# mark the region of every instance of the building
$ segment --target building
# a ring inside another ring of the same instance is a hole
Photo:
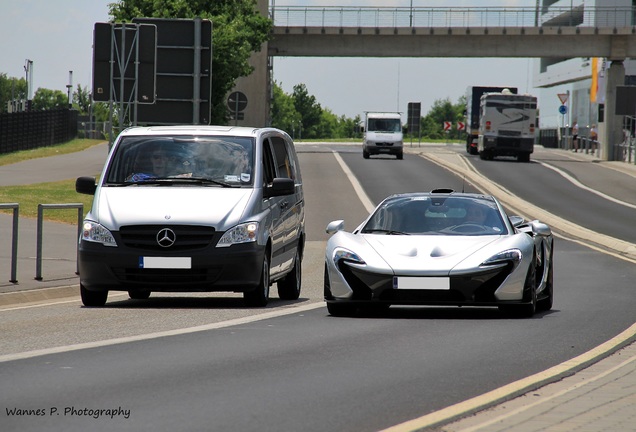
[[[533,86],[539,89],[538,93],[541,100],[540,125],[542,129],[565,127],[566,133],[574,122],[578,123],[580,136],[587,136],[591,124],[598,124],[602,128],[604,119],[605,75],[609,62],[603,58],[541,58],[535,60],[536,65]],[[625,13],[636,6],[636,0],[542,0],[538,15],[541,26],[630,27],[634,25],[634,13]],[[636,85],[636,61],[627,59],[624,63],[625,71],[625,85]],[[566,98],[567,113],[562,115],[559,111],[561,100]],[[593,81],[593,67],[597,75]]]

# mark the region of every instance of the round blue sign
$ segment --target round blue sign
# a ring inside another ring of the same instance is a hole
[[[561,105],[558,110],[560,114],[565,115],[567,112],[567,106],[565,105]]]

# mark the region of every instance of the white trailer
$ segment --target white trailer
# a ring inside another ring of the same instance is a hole
[[[528,162],[534,147],[537,112],[537,97],[530,95],[519,95],[505,90],[498,93],[487,93],[482,95],[480,105],[480,118],[478,144],[478,151],[481,159],[492,159],[497,156],[516,156],[518,161]]]

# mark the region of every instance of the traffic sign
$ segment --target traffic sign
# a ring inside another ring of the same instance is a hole
[[[233,112],[239,112],[243,111],[246,107],[248,102],[247,98],[245,94],[239,91],[235,91],[228,96],[227,103],[229,109]]]
[[[565,115],[567,112],[567,106],[565,105],[561,105],[558,110],[560,114]]]
[[[465,124],[462,122],[458,122],[457,125],[457,130],[461,131],[465,129]]]
[[[444,121],[443,125],[444,131],[449,131],[451,129],[452,123],[453,122],[448,121]]]
[[[561,93],[557,95],[562,104],[565,104],[567,102],[569,95],[568,93]]]

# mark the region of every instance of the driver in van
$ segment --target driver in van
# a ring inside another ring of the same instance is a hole
[[[150,180],[172,176],[175,177],[190,177],[192,173],[178,172],[191,167],[186,158],[181,158],[176,154],[168,149],[167,145],[159,145],[154,147],[150,153],[149,162],[146,159],[146,164],[139,164],[147,168],[140,168],[141,172],[132,173],[126,180],[133,182]],[[181,166],[181,170],[177,169]]]

